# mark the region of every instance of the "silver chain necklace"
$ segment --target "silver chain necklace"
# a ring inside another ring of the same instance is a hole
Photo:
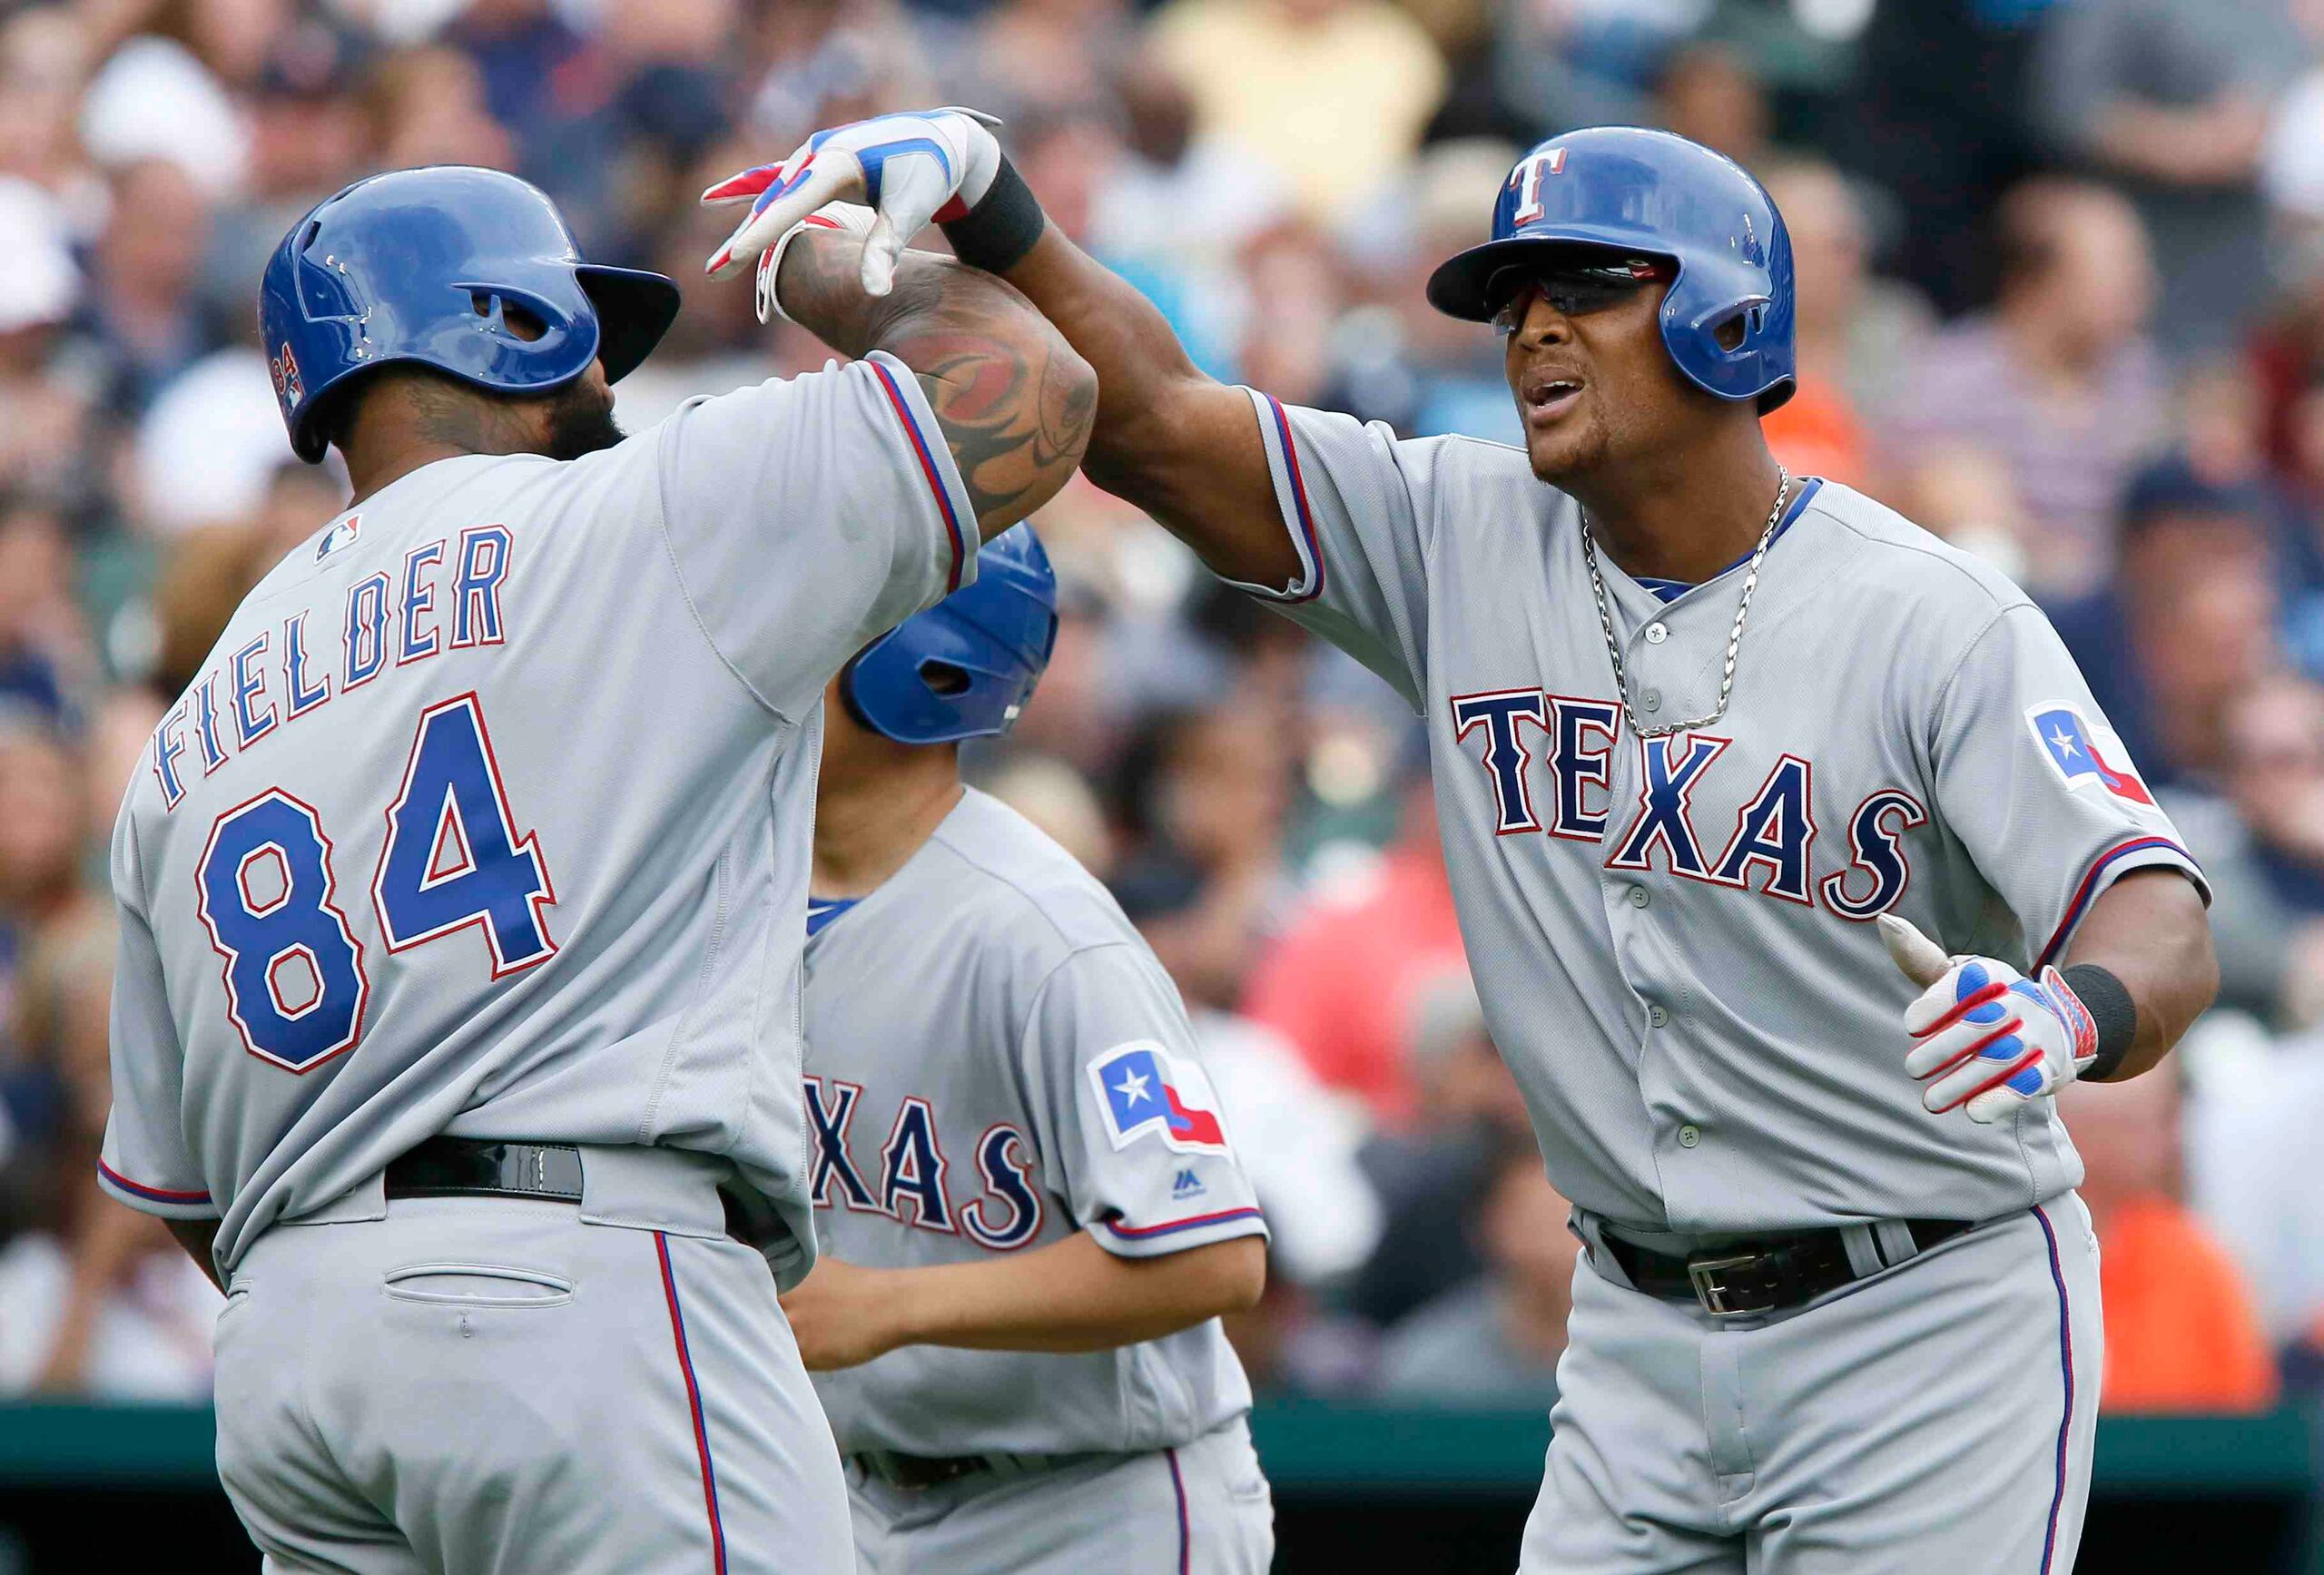
[[[1622,713],[1634,735],[1652,738],[1688,732],[1716,724],[1728,709],[1737,667],[1739,643],[1762,562],[1770,546],[1784,509],[1791,481],[1787,470],[1778,464],[1779,486],[1765,527],[1748,562],[1726,655],[1717,704],[1707,716],[1652,728],[1642,724],[1631,704],[1622,654],[1614,632],[1606,588],[1599,565],[1587,510],[1581,512],[1581,544]]]

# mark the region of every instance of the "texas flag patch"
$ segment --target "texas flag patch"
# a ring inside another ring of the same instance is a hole
[[[1228,1154],[1229,1149],[1216,1098],[1204,1070],[1193,1061],[1178,1059],[1157,1041],[1136,1041],[1117,1047],[1088,1065],[1088,1072],[1104,1110],[1112,1147],[1118,1151],[1150,1131],[1175,1153]]]
[[[2027,721],[2053,766],[2070,788],[2078,791],[2093,784],[2119,800],[2145,810],[2156,809],[2155,800],[2132,763],[2119,736],[2102,724],[2090,722],[2072,704],[2053,703],[2028,708]]]

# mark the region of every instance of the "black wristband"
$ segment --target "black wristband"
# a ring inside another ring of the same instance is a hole
[[[1003,153],[993,182],[982,199],[963,217],[940,224],[957,257],[965,263],[995,274],[1005,272],[1028,252],[1044,231],[1048,220],[1036,197]]]
[[[2094,963],[2078,963],[2062,970],[2060,976],[2087,1009],[2096,1031],[2097,1051],[2094,1059],[2079,1074],[2083,1080],[2105,1081],[2114,1074],[2132,1044],[2136,1029],[2136,1006],[2127,988],[2108,969]]]

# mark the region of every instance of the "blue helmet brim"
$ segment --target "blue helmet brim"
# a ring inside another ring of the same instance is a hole
[[[674,280],[656,272],[583,263],[574,269],[579,283],[596,309],[601,330],[597,356],[604,365],[608,382],[618,382],[645,359],[673,324],[681,306],[681,292]]]

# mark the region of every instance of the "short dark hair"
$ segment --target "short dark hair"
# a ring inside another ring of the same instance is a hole
[[[2203,475],[2184,454],[2171,454],[2152,461],[2136,471],[2124,490],[2119,510],[2121,537],[2125,543],[2134,540],[2165,519],[2188,517],[2245,521],[2257,532],[2265,533],[2273,517],[2273,501],[2263,482],[2247,478],[2216,478]]]

